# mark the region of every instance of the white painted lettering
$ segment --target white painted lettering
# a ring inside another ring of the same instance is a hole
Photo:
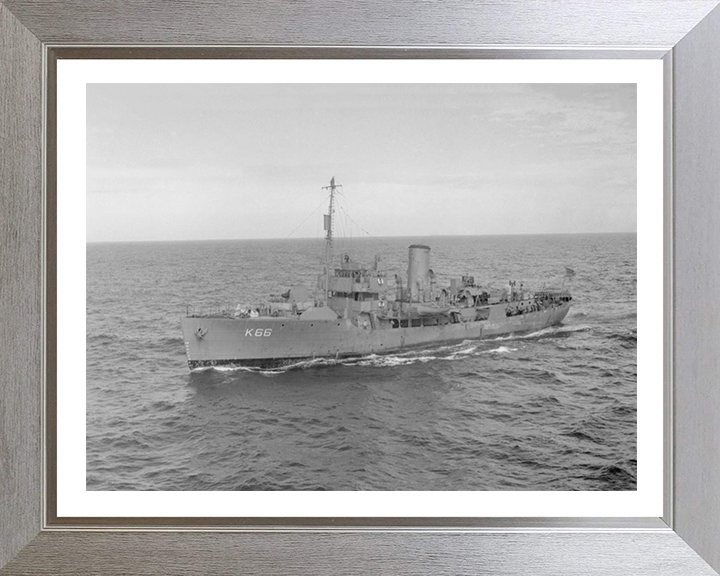
[[[256,328],[258,329],[247,328],[245,332],[245,336],[256,337],[267,337],[271,336],[272,332],[272,328]]]

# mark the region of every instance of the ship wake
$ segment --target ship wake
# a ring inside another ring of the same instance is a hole
[[[496,341],[523,340],[530,339],[538,339],[552,337],[561,337],[576,332],[581,332],[591,330],[591,327],[587,325],[562,325],[558,326],[552,326],[528,333],[512,333],[507,335],[496,337],[491,340]]]
[[[341,366],[357,366],[382,368],[422,364],[433,361],[454,361],[486,355],[507,354],[515,352],[519,349],[504,345],[497,346],[491,344],[486,340],[467,340],[451,345],[446,345],[430,348],[420,348],[402,352],[383,354],[375,354],[346,358],[320,358],[301,360],[278,367],[266,368],[233,365],[233,364],[195,368],[193,372],[209,371],[230,372],[248,372],[270,376],[281,374],[292,371]]]

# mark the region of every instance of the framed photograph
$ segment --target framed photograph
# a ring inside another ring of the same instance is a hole
[[[530,562],[535,573],[715,574],[720,565],[720,526],[717,391],[714,288],[720,279],[714,260],[713,195],[720,177],[713,153],[718,148],[718,2],[623,4],[621,11],[594,13],[591,27],[585,5],[466,5],[467,14],[426,6],[414,24],[387,30],[386,11],[322,13],[324,39],[283,7],[270,27],[267,8],[198,6],[168,24],[163,3],[95,12],[90,5],[39,8],[17,0],[0,5],[3,46],[3,190],[3,314],[2,479],[8,496],[1,501],[1,573],[134,573],[321,572],[526,573]],[[566,22],[545,33],[529,22]],[[350,21],[367,21],[362,37]],[[297,33],[278,30],[278,17]]]

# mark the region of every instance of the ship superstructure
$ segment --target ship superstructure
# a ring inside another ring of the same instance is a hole
[[[348,254],[341,254],[337,262],[334,253],[333,220],[337,187],[334,177],[325,189],[329,191],[329,211],[324,217],[325,239],[324,269],[318,276],[315,296],[305,286],[293,286],[280,295],[271,295],[267,302],[253,307],[239,307],[209,314],[189,313],[181,321],[186,354],[190,368],[228,364],[264,368],[290,364],[313,358],[340,358],[392,352],[410,347],[530,331],[561,323],[571,306],[572,297],[566,289],[545,289],[532,292],[511,282],[503,289],[491,289],[476,285],[474,277],[467,275],[450,280],[449,285],[441,286],[430,266],[430,247],[422,244],[409,245],[407,276],[387,273],[377,256],[369,266],[359,263]]]

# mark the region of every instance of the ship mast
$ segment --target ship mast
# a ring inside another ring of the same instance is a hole
[[[326,247],[325,251],[326,271],[325,296],[325,302],[327,306],[329,298],[330,286],[329,288],[330,268],[333,258],[333,226],[334,204],[334,196],[337,188],[334,176],[331,179],[329,186],[323,188],[323,190],[330,190],[329,210],[327,215],[324,215],[324,227],[326,231]]]

